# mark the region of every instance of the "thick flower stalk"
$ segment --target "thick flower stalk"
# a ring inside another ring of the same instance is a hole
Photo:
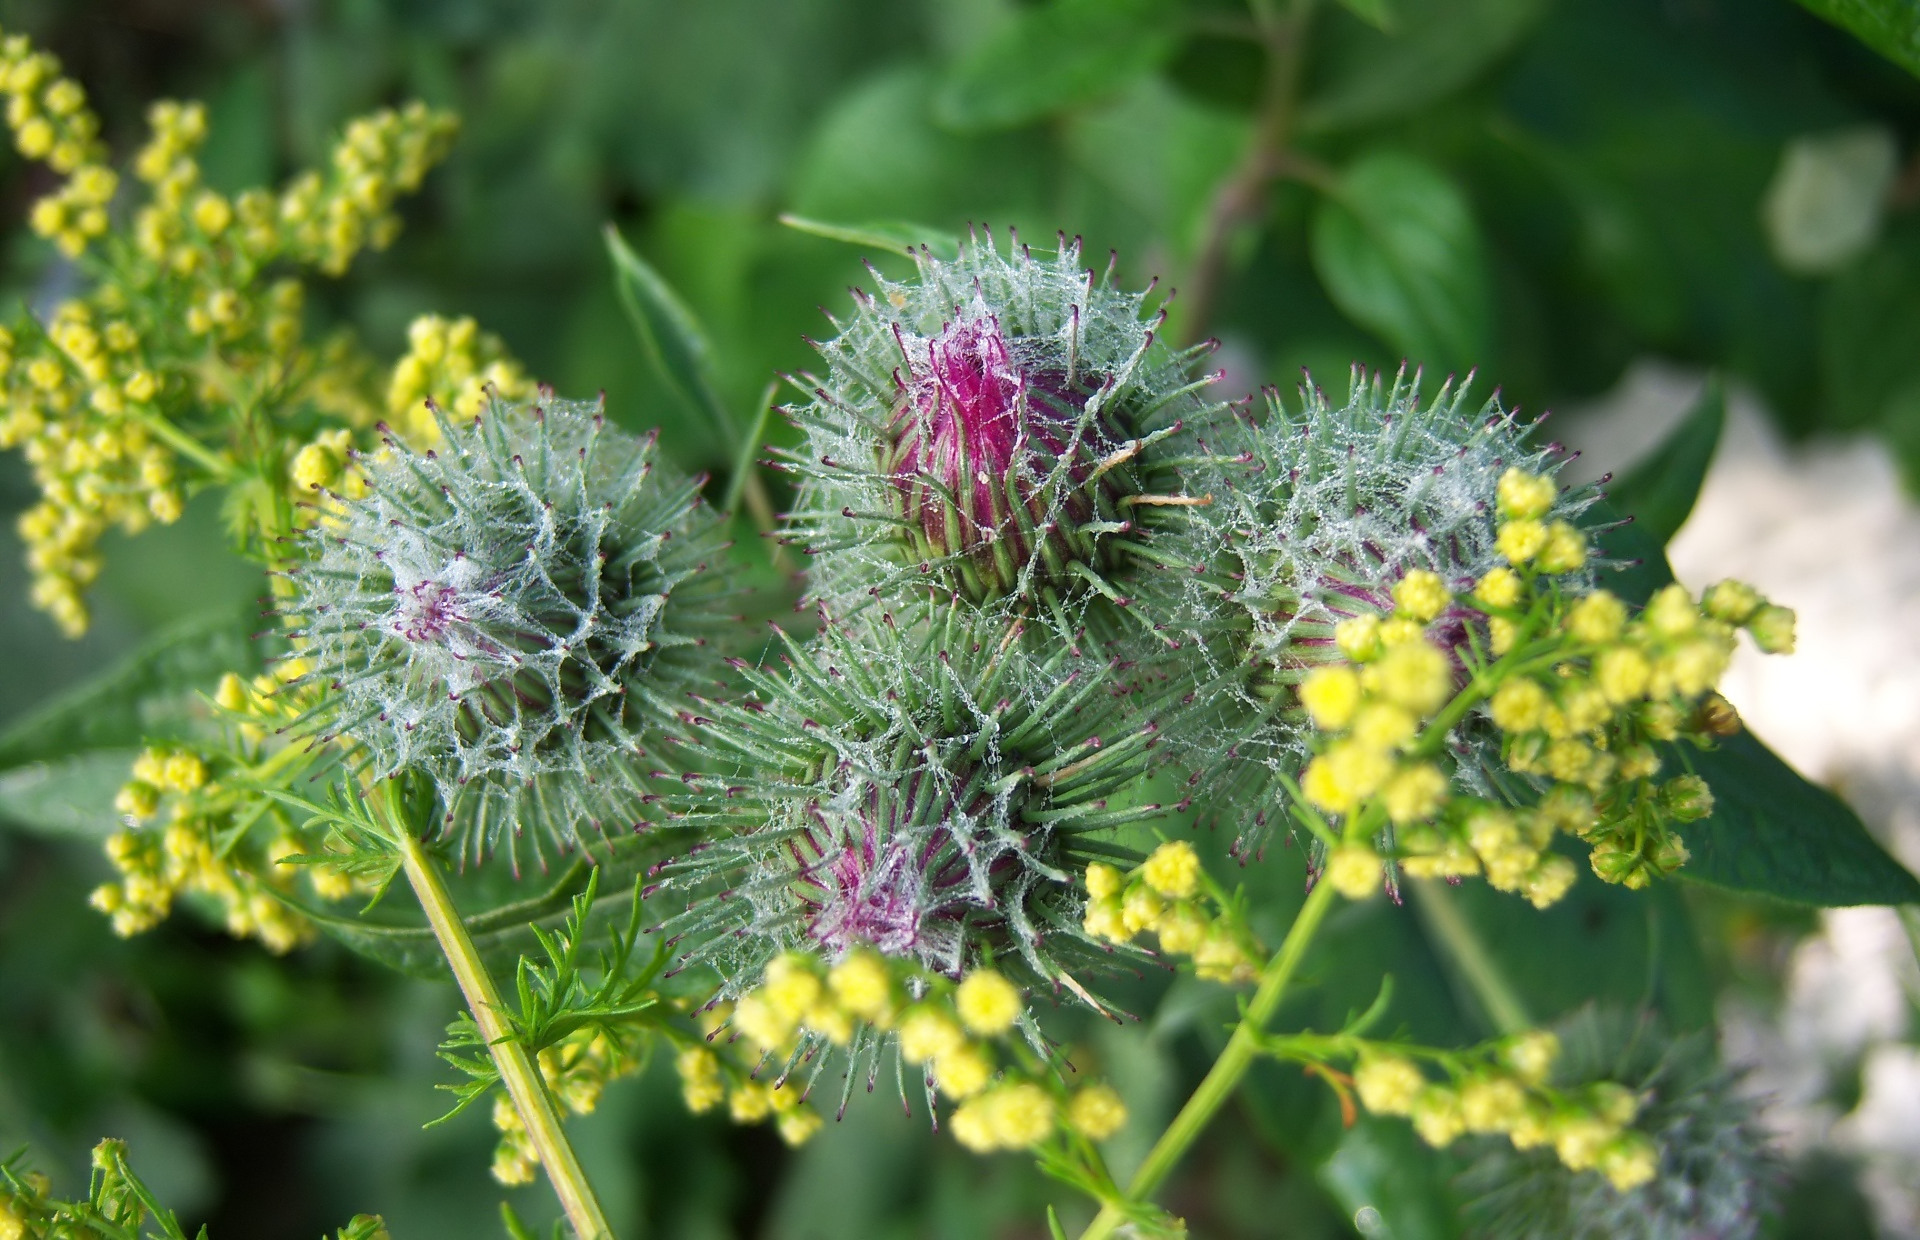
[[[1097,595],[1124,604],[1132,558],[1169,514],[1207,500],[1184,489],[1178,464],[1201,450],[1194,437],[1223,407],[1203,395],[1215,376],[1196,373],[1210,345],[1178,352],[1161,341],[1143,295],[1122,291],[1081,267],[1078,241],[1040,258],[1013,239],[1003,255],[989,235],[969,241],[951,263],[917,251],[918,277],[901,283],[880,279],[877,295],[856,292],[857,312],[821,350],[827,374],[795,380],[811,400],[789,412],[805,437],[798,449],[779,453],[801,490],[784,535],[811,555],[811,593],[842,614],[866,603],[871,588],[890,598],[929,576],[979,603],[1007,600],[1060,612],[1069,600]]]
[[[304,726],[325,737],[347,736],[360,748],[370,777],[418,769],[436,784],[444,813],[443,830],[469,858],[502,846],[515,858],[627,831],[640,822],[650,751],[690,687],[713,672],[708,644],[730,621],[718,608],[724,584],[708,567],[724,554],[718,523],[702,505],[696,483],[658,462],[653,443],[607,425],[599,406],[544,398],[524,406],[497,401],[470,422],[440,421],[440,448],[421,454],[393,440],[382,455],[362,462],[366,492],[307,534],[308,560],[291,571],[293,638],[325,693]]]
[[[208,484],[244,486],[246,526],[268,543],[289,525],[287,456],[322,423],[369,425],[379,409],[370,366],[344,338],[316,344],[304,339],[302,266],[337,276],[363,248],[385,246],[397,232],[394,197],[415,189],[449,146],[454,120],[417,104],[350,122],[325,172],[304,173],[278,192],[258,188],[230,196],[204,186],[196,153],[207,137],[203,107],[161,102],[150,110],[151,139],[133,159],[132,172],[145,194],[126,225],[116,226],[107,209],[121,184],[96,136],[100,127],[77,83],[60,76],[57,62],[16,36],[0,44],[0,80],[17,149],[65,174],[64,184],[32,209],[32,225],[80,267],[87,289],[38,319],[24,314],[0,331],[0,447],[20,447],[32,468],[43,500],[20,517],[37,604],[71,635],[89,624],[83,593],[99,572],[98,541],[111,526],[133,531],[178,519],[192,490]]]

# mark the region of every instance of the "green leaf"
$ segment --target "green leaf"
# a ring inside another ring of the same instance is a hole
[[[1243,156],[1249,123],[1245,117],[1197,102],[1157,77],[1140,80],[1109,105],[1075,114],[1062,129],[1063,145],[1073,160],[1100,187],[1100,196],[1133,209],[1147,222],[1152,235],[1188,254],[1201,244],[1206,219],[1219,186]],[[1088,220],[1088,232],[1098,231]]]
[[[1806,906],[1920,903],[1920,881],[1890,856],[1869,833],[1855,812],[1833,793],[1810,782],[1748,732],[1724,740],[1715,750],[1688,755],[1693,765],[1714,791],[1715,811],[1707,819],[1683,829],[1682,836],[1693,856],[1678,873],[1684,878],[1740,892],[1768,896]]]
[[[146,741],[183,738],[205,714],[193,697],[195,691],[210,691],[224,671],[250,673],[258,668],[261,656],[248,637],[250,624],[233,614],[197,617],[163,633],[95,677],[49,701],[0,732],[0,771],[102,749],[130,749]]]
[[[707,419],[718,441],[730,456],[738,452],[740,434],[716,387],[712,346],[696,316],[664,278],[626,243],[611,223],[604,230],[618,294],[647,355],[667,383],[688,406]]]
[[[121,826],[113,803],[120,788],[127,782],[138,748],[92,750],[59,760],[17,766],[0,775],[0,818],[40,834],[103,839]]]
[[[1393,0],[1390,7],[1382,0],[1352,0],[1344,5],[1361,20],[1329,21],[1313,51],[1315,88],[1302,109],[1301,124],[1307,132],[1334,132],[1375,124],[1431,105],[1469,84],[1513,48],[1546,12],[1544,0]]]
[[[1664,548],[1690,514],[1716,450],[1725,420],[1724,390],[1717,376],[1709,378],[1692,409],[1642,462],[1607,488],[1609,501],[1616,510],[1632,517],[1640,533]]]
[[[1356,1230],[1371,1240],[1450,1240],[1460,1234],[1440,1163],[1442,1157],[1423,1145],[1406,1122],[1365,1116],[1346,1131],[1331,1157],[1318,1169],[1320,1181],[1354,1221]]]
[[[778,219],[783,225],[801,232],[866,248],[897,253],[916,251],[924,243],[938,258],[951,259],[958,254],[958,241],[953,235],[935,227],[896,220],[876,220],[853,224],[826,221],[784,212]]]
[[[1801,136],[1789,143],[1763,201],[1762,217],[1774,256],[1786,269],[1802,275],[1825,275],[1839,269],[1870,246],[1878,234],[1891,188],[1899,173],[1899,146],[1895,134],[1885,126],[1871,125]]]
[[[1378,334],[1416,364],[1462,371],[1487,357],[1491,330],[1490,294],[1480,233],[1463,194],[1447,175],[1411,156],[1391,151],[1370,153],[1348,168],[1318,208],[1312,225],[1311,250],[1314,266],[1331,299],[1350,318]]]
[[[1849,31],[1874,50],[1916,75],[1920,75],[1920,0],[1799,0],[1804,7],[1826,20]]]
[[[935,116],[941,123],[958,130],[1008,129],[1113,94],[1161,64],[1175,48],[1178,7],[1169,0],[1055,0],[1017,16],[970,51],[948,71],[934,98]]]

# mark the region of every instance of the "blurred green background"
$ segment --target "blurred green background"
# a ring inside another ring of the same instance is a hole
[[[1436,373],[1473,366],[1528,411],[1580,402],[1612,387],[1632,360],[1650,356],[1716,368],[1756,389],[1788,435],[1871,429],[1920,477],[1920,82],[1785,0],[1386,0],[1322,5],[1307,29],[1288,102],[1279,106],[1248,9],[1224,0],[701,0],[26,0],[0,4],[0,25],[39,39],[92,91],[117,151],[132,149],[152,98],[203,98],[211,109],[208,180],[224,190],[273,181],[316,160],[349,115],[416,96],[462,114],[456,153],[410,203],[402,240],[316,292],[316,310],[392,357],[416,313],[471,314],[563,393],[605,391],[619,420],[655,426],[679,461],[726,474],[723,439],[653,374],[616,297],[600,230],[610,220],[679,290],[713,335],[723,395],[742,419],[770,374],[808,365],[806,343],[864,276],[859,249],[782,226],[781,212],[838,222],[911,221],[935,237],[983,221],[1039,239],[1078,233],[1136,286],[1155,276],[1182,288],[1171,331],[1216,336],[1236,390],[1415,357]],[[0,775],[0,879],[0,1147],[23,1143],[70,1188],[98,1134],[125,1136],[159,1192],[220,1240],[313,1236],[361,1210],[384,1212],[400,1240],[496,1235],[503,1195],[531,1219],[553,1216],[542,1186],[504,1193],[486,1177],[492,1133],[482,1113],[424,1132],[450,1076],[430,1052],[456,1001],[451,986],[401,980],[326,943],[278,961],[185,913],[147,937],[120,943],[83,904],[110,821],[38,812],[32,768]],[[797,1153],[760,1130],[686,1116],[663,1064],[577,1124],[586,1160],[626,1237],[1043,1237],[1045,1202],[1066,1199],[1019,1158],[970,1159],[877,1096]],[[1215,1127],[1168,1198],[1203,1237],[1354,1235],[1355,1202],[1379,1203],[1395,1237],[1454,1236],[1447,1169],[1396,1127],[1343,1129],[1324,1089],[1274,1069]],[[1773,994],[1786,950],[1812,917],[1673,889],[1639,900],[1589,883],[1543,920],[1489,902],[1472,910],[1549,1017],[1595,997],[1656,1002],[1680,1028],[1710,1024],[1716,993]],[[249,604],[257,589],[202,503],[177,527],[109,544],[94,633],[71,644],[26,605],[17,542],[0,549],[0,723],[176,621]],[[1288,1021],[1335,1020],[1390,969],[1413,1032],[1435,1039],[1479,1037],[1485,1019],[1427,946],[1414,911],[1380,902],[1343,910]],[[1124,989],[1141,1023],[1081,1028],[1088,1054],[1128,1092],[1142,1144],[1204,1066],[1232,1009],[1220,991],[1150,977]],[[20,224],[46,174],[0,156],[4,295],[40,302],[70,276]],[[1779,1236],[1869,1235],[1846,1165],[1799,1167]],[[1301,887],[1298,856],[1276,850],[1247,880],[1283,910]],[[1289,142],[1277,167],[1249,158],[1250,141],[1282,109]],[[23,468],[0,459],[0,502],[11,514],[30,500]]]

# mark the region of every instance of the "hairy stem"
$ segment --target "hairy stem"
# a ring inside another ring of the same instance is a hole
[[[1462,911],[1445,881],[1419,880],[1410,884],[1418,911],[1428,929],[1450,957],[1499,1034],[1512,1035],[1531,1028],[1533,1023],[1522,999]]]
[[[565,1134],[559,1113],[533,1058],[508,1025],[501,996],[464,925],[437,870],[410,830],[396,819],[393,834],[405,872],[458,983],[505,1086],[578,1240],[613,1240],[613,1234],[596,1195]]]
[[[1257,988],[1229,1042],[1204,1079],[1154,1145],[1127,1187],[1128,1201],[1141,1202],[1156,1190],[1233,1092],[1259,1053],[1260,1038],[1295,974],[1309,944],[1336,897],[1331,885],[1322,881],[1314,886],[1275,955],[1263,970]],[[1080,1240],[1106,1240],[1126,1219],[1123,1208],[1107,1203],[1083,1233]]]

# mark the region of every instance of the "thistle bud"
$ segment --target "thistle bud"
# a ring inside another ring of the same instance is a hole
[[[720,582],[705,569],[720,550],[717,521],[702,507],[696,486],[655,461],[654,444],[607,426],[598,405],[551,400],[526,406],[496,401],[484,415],[458,425],[440,417],[441,445],[421,455],[396,442],[364,465],[369,493],[308,534],[308,561],[294,572],[293,639],[313,668],[305,679],[327,690],[303,726],[323,736],[349,736],[381,777],[414,768],[432,779],[445,812],[445,830],[476,856],[500,842],[568,848],[587,830],[626,829],[637,820],[641,787],[635,765],[689,684],[705,674],[707,634],[725,621],[712,607]]]

